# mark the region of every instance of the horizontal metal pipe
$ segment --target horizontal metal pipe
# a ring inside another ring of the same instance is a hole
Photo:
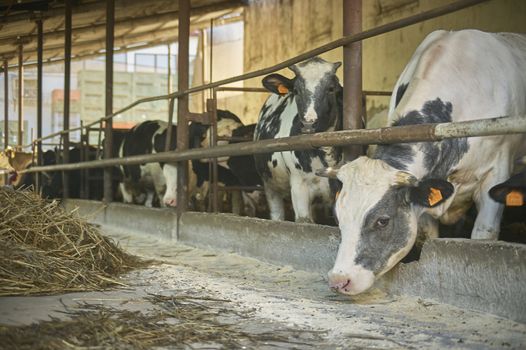
[[[364,90],[362,93],[362,95],[369,96],[391,96],[392,92],[384,91],[372,91]]]
[[[252,92],[258,92],[269,93],[269,90],[265,89],[266,88],[254,87],[219,87],[215,90],[219,92],[224,91],[233,91]]]
[[[455,2],[411,16],[352,35],[346,36],[282,62],[276,65],[237,76],[198,86],[182,91],[175,92],[171,94],[155,96],[138,100],[112,114],[84,126],[88,127],[109,119],[134,107],[138,104],[179,97],[184,95],[199,92],[208,89],[218,88],[219,86],[253,78],[271,73],[288,67],[295,64],[345,45],[363,40],[427,20],[444,15],[485,2],[490,0],[460,0]],[[61,131],[33,141],[34,142],[53,137],[65,133],[79,130],[80,127]],[[22,147],[31,147],[31,143]]]
[[[526,116],[519,117],[503,117],[468,121],[453,123],[412,125],[375,129],[347,130],[289,137],[225,145],[209,148],[202,148],[117,158],[98,160],[81,163],[34,167],[21,171],[21,173],[44,171],[71,170],[122,165],[130,165],[154,162],[173,162],[196,159],[268,153],[281,151],[310,149],[325,146],[342,146],[352,144],[380,144],[436,141],[451,138],[498,135],[503,134],[526,133]]]

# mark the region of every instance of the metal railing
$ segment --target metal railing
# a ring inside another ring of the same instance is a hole
[[[214,82],[187,89],[184,91],[179,91],[169,94],[149,97],[137,100],[127,106],[120,109],[100,119],[82,126],[61,131],[50,134],[44,137],[33,140],[31,144],[23,145],[23,148],[32,147],[32,144],[38,142],[67,133],[69,133],[99,124],[127,111],[140,104],[154,101],[175,99],[182,96],[215,88],[232,83],[241,81],[272,73],[303,61],[348,44],[364,40],[370,38],[412,25],[423,21],[438,17],[454,12],[485,2],[490,0],[460,0],[453,3],[423,12],[418,14],[367,30],[354,35],[346,36],[319,47],[296,56],[273,66]]]
[[[526,120],[507,116],[495,118],[456,123],[428,124],[364,130],[348,130],[290,137],[277,139],[238,143],[233,145],[216,146],[217,132],[213,132],[213,143],[211,148],[169,151],[153,154],[88,161],[80,163],[33,167],[21,172],[62,171],[147,163],[152,162],[178,162],[196,159],[210,158],[217,169],[217,157],[257,154],[293,150],[302,150],[325,146],[342,146],[352,144],[366,144],[437,141],[449,138],[462,137],[485,136],[526,132]],[[488,1],[489,0],[460,0],[453,3],[427,11],[352,35],[346,36],[272,66],[241,75],[168,94],[140,99],[100,119],[80,127],[64,130],[33,140],[32,143],[22,147],[33,147],[38,142],[79,130],[87,130],[99,123],[101,130],[104,122],[133,108],[139,104],[162,100],[170,100],[172,106],[169,110],[171,120],[173,115],[173,102],[176,98],[210,89],[213,95],[214,108],[207,108],[212,130],[215,126],[217,105],[217,91],[230,91],[263,92],[263,88],[231,88],[221,86],[272,73],[339,47],[370,38]],[[368,96],[389,96],[389,92],[363,91],[362,102]],[[216,185],[211,190],[217,204],[217,170],[215,170],[212,183]],[[188,120],[192,120],[197,114],[189,113],[184,116]]]

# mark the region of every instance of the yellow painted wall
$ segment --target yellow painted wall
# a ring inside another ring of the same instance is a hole
[[[342,36],[342,0],[252,0],[245,9],[244,46],[244,71],[248,72],[270,66],[338,38]],[[427,34],[437,29],[456,30],[466,28],[475,28],[487,31],[501,31],[526,32],[526,0],[491,0],[486,3],[435,19],[418,24],[364,41],[363,64],[363,88],[370,90],[391,90],[403,68],[417,46]],[[363,27],[367,29],[453,2],[446,0],[363,0]],[[229,102],[230,106],[240,113],[245,122],[255,122],[260,108],[265,98],[264,94],[247,93]],[[387,107],[388,98],[368,98],[368,115],[372,115],[376,110]],[[321,56],[332,61],[342,61],[342,49],[337,49]],[[245,82],[245,86],[261,86],[261,77]],[[281,74],[292,76],[291,71],[285,70]]]

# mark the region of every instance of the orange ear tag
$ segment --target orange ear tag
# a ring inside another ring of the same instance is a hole
[[[335,195],[335,200],[337,200],[340,194],[340,191],[337,191]]]
[[[431,188],[430,187],[430,192],[428,198],[428,202],[430,206],[432,206],[439,202],[443,199],[443,197],[439,189]]]
[[[281,94],[287,94],[289,91],[289,89],[285,86],[283,84],[279,84],[281,85],[278,85],[278,92]]]
[[[506,195],[506,206],[520,206],[524,205],[524,200],[522,192],[514,190],[513,190]]]

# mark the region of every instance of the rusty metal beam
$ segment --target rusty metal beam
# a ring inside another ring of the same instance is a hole
[[[178,36],[179,40],[178,51],[178,90],[187,90],[189,86],[189,56],[190,0],[179,0],[179,25]],[[178,152],[187,150],[189,146],[189,129],[186,115],[188,112],[188,95],[182,95],[178,97],[177,147]],[[187,210],[188,168],[188,162],[179,162],[177,165],[177,211],[178,219]]]
[[[23,60],[23,47],[22,43],[19,43],[18,50],[18,60],[19,64],[18,69],[18,97],[17,95],[18,101],[18,117],[17,140],[17,145],[20,149],[23,145],[22,141],[23,135],[23,92],[24,86],[23,82],[24,80],[24,76],[22,64]]]
[[[70,108],[71,74],[71,57],[72,35],[72,0],[65,0],[65,20],[64,43],[64,89],[63,126],[64,130],[69,129],[70,121]],[[62,160],[64,164],[69,164],[70,135],[69,134],[63,134],[63,139]],[[69,174],[64,171],[62,175],[63,183],[63,198],[69,198]]]
[[[343,48],[343,78],[344,82],[343,95],[343,129],[363,129],[362,114],[362,41],[346,44]],[[362,0],[343,0],[343,35],[346,36],[354,35],[362,31]],[[362,154],[362,147],[358,145],[350,145],[343,148],[343,161],[351,161]]]
[[[43,22],[41,18],[36,20],[37,28],[38,39],[37,62],[37,126],[36,124],[37,132],[37,139],[42,138],[42,114],[43,72]],[[37,158],[36,160],[37,166],[41,166],[43,162],[42,146],[42,142],[38,141],[36,144]],[[40,191],[41,183],[41,174],[37,174],[35,186],[38,193]]]
[[[254,154],[311,149],[326,146],[344,146],[350,144],[357,144],[362,145],[438,141],[451,138],[487,136],[509,134],[526,133],[526,115],[520,116],[504,117],[437,124],[423,124],[374,129],[347,130],[289,137],[218,146],[213,148],[199,148],[120,158],[99,160],[73,164],[30,168],[22,172],[48,171],[59,170],[70,170],[119,165],[130,165],[154,162],[179,162],[196,159]]]
[[[9,84],[8,65],[8,61],[4,59],[4,149],[8,148],[9,142],[9,88]]]
[[[105,72],[106,76],[105,81],[105,111],[106,115],[111,115],[113,112],[113,58],[114,38],[115,16],[115,0],[107,0],[106,7],[106,62]],[[104,158],[107,159],[112,158],[113,150],[112,152],[113,134],[112,130],[113,126],[113,119],[110,118],[105,121],[105,124]],[[113,172],[111,167],[105,167],[103,179],[104,187],[104,202],[109,204],[113,200],[112,177]]]

